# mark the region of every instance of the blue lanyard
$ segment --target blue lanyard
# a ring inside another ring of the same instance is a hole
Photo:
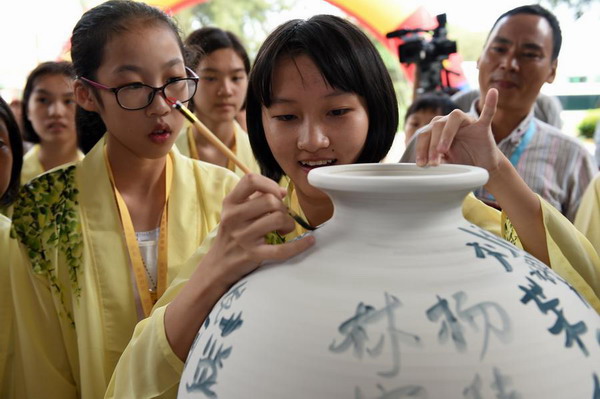
[[[510,160],[511,164],[516,168],[521,156],[535,134],[535,126],[534,121],[535,120],[531,119],[528,129],[523,136],[519,144],[512,154],[509,160]]]
[[[528,145],[535,134],[535,124],[533,119],[531,119],[528,129],[523,136],[519,144],[512,154],[509,159],[512,165],[516,168],[519,161],[524,151]],[[496,201],[493,195],[487,192],[485,196],[487,200],[494,202]]]

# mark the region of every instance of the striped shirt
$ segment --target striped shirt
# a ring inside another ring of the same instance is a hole
[[[535,118],[532,111],[517,127],[511,134],[498,143],[498,147],[506,157],[510,159],[519,174],[529,187],[557,209],[571,221],[573,221],[583,193],[598,170],[593,157],[576,138],[566,135],[556,128]],[[474,191],[477,198],[489,203],[495,204],[493,197],[482,187]],[[469,114],[478,116],[474,101]],[[520,144],[525,141],[529,128],[533,129],[525,146]]]

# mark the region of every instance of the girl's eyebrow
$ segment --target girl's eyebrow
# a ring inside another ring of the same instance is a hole
[[[34,91],[34,93],[38,94],[51,96],[54,95],[53,93],[42,88],[36,88]],[[74,94],[74,92],[70,91],[68,92],[62,93],[59,95],[64,96],[73,96]]]
[[[234,73],[245,72],[245,70],[244,68],[240,68],[225,70],[225,71],[217,69],[218,68],[208,67],[204,67],[200,69],[200,72],[212,72],[216,73],[219,72]]]
[[[46,95],[51,95],[52,93],[42,88],[36,88],[33,93]]]
[[[336,90],[331,93],[328,94],[324,97],[329,98],[334,97],[347,95],[351,95],[352,93],[344,91],[338,90]]]
[[[351,95],[352,93],[344,91],[338,90],[334,90],[334,91],[323,96],[325,98],[339,97],[340,96]],[[295,100],[279,97],[272,97],[271,102],[273,104],[293,103],[296,101]]]
[[[130,64],[126,64],[118,67],[118,68],[114,71],[118,73],[123,72],[140,72],[143,68],[137,65]],[[182,64],[183,64],[183,60],[179,58],[174,58],[170,60],[163,64],[163,68],[169,68],[175,65]]]
[[[294,100],[278,97],[274,97],[271,99],[271,103],[272,105],[277,104],[281,104],[292,103],[296,102]]]

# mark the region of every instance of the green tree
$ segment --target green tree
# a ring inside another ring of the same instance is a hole
[[[291,10],[295,4],[295,0],[209,0],[204,3],[180,11],[175,17],[185,37],[195,29],[205,26],[217,26],[222,29],[228,30],[239,36],[244,44],[252,61],[265,37],[274,29],[273,22],[268,19],[278,13]],[[397,94],[401,116],[406,108],[412,102],[412,86],[406,79],[401,69],[397,56],[393,54],[367,31],[363,29],[378,49],[391,76]],[[360,26],[357,21],[353,21],[356,25]]]
[[[448,30],[449,32],[449,39],[457,41],[457,49],[459,53],[465,61],[476,61],[481,54],[487,37],[487,32],[473,32],[463,28],[455,26],[449,26]]]
[[[277,13],[290,9],[294,0],[210,0],[181,11],[175,17],[183,31],[184,37],[197,28],[207,26],[216,26],[222,29],[230,31],[240,37],[252,59],[264,39],[272,29],[272,25],[268,23],[269,17]]]
[[[573,12],[575,20],[576,19],[580,18],[589,8],[592,3],[597,3],[599,0],[542,0],[538,2],[543,6],[546,6],[553,9],[557,8],[559,5],[563,4],[567,5]]]

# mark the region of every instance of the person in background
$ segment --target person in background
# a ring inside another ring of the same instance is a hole
[[[53,168],[82,159],[83,155],[78,149],[75,125],[75,103],[73,89],[74,75],[73,68],[70,62],[43,62],[29,73],[23,93],[22,106],[23,134],[25,140],[35,144],[25,155],[20,183],[24,184],[33,178]]]
[[[414,159],[401,159],[402,156],[418,129],[430,123],[434,117],[446,115],[458,107],[456,106],[448,95],[442,92],[429,92],[418,96],[412,104],[407,109],[404,119],[404,130],[403,134],[397,133],[391,148],[382,162],[387,163],[406,162],[414,162]]]
[[[10,101],[9,105],[12,112],[22,135],[24,130],[23,126],[22,111],[22,102],[20,98],[15,98]],[[25,141],[22,136],[23,150],[23,154],[27,153],[33,146],[33,143]]]
[[[18,398],[94,399],[103,397],[116,363],[131,337],[136,323],[149,315],[153,305],[162,295],[183,264],[220,221],[223,200],[240,179],[230,170],[183,156],[172,148],[185,118],[171,106],[170,98],[187,103],[195,93],[198,77],[185,65],[184,48],[176,23],[161,10],[138,1],[110,0],[88,10],[75,25],[71,38],[71,54],[77,78],[72,86],[79,113],[78,122],[90,119],[79,132],[93,140],[100,138],[83,160],[61,167],[37,177],[22,187],[13,207],[11,242],[18,243],[18,251],[11,251],[10,278],[13,296],[16,343],[16,394]]]
[[[482,54],[478,60],[480,97],[473,102],[470,113],[475,116],[479,114],[483,105],[484,94],[494,87],[499,91],[498,111],[494,118],[492,129],[496,143],[531,189],[555,207],[573,222],[582,194],[597,171],[593,158],[578,140],[541,121],[534,116],[534,105],[543,84],[554,82],[562,40],[559,22],[553,14],[539,5],[529,5],[515,8],[506,12],[499,17],[492,28]],[[475,191],[477,197],[494,206],[499,206],[493,195],[483,188]]]
[[[9,399],[15,398],[14,391],[14,370],[15,366],[14,357],[14,335],[11,285],[9,283],[9,253],[12,240],[9,239],[10,229],[10,220],[0,212],[0,398]],[[9,106],[1,96],[0,98],[0,210],[10,206],[16,198],[20,185],[20,172],[22,165],[22,159],[23,150],[19,128]]]
[[[20,178],[23,161],[23,151],[21,135],[17,121],[9,106],[4,99],[0,96],[0,210],[9,207],[17,197],[20,185]]]
[[[198,90],[190,103],[190,108],[208,129],[236,154],[238,158],[254,172],[261,173],[251,150],[247,134],[235,119],[244,107],[250,63],[247,53],[240,41],[233,33],[214,27],[205,27],[192,32],[186,39],[185,44],[192,53],[188,64],[199,76]],[[185,155],[230,169],[241,177],[244,173],[191,125],[187,125],[176,143],[179,150]]]
[[[405,117],[404,129],[405,135],[405,144],[408,144],[418,129],[430,123],[435,116],[443,116],[448,114],[459,107],[445,93],[427,93],[420,96],[410,105],[406,112]]]
[[[107,391],[106,398],[174,398],[188,352],[200,327],[216,302],[234,284],[265,262],[289,259],[315,244],[315,236],[308,234],[288,216],[288,207],[301,215],[313,226],[325,223],[332,217],[334,209],[330,197],[308,183],[308,171],[322,166],[379,162],[389,150],[398,126],[398,107],[391,79],[376,48],[360,29],[346,20],[330,15],[319,15],[306,20],[290,20],[274,30],[260,48],[250,76],[247,104],[248,132],[251,144],[265,176],[246,175],[225,200],[220,226],[209,235],[195,254],[183,266],[180,273],[155,307],[151,316],[139,323],[128,346],[120,358]],[[476,122],[459,110],[437,120],[434,128],[454,135],[444,150],[455,156],[450,161],[483,167],[490,172],[489,187],[506,209],[503,214],[468,195],[463,202],[463,215],[472,223],[522,246],[569,280],[600,313],[600,280],[594,272],[600,273],[600,259],[584,237],[557,211],[530,190],[494,143],[491,127],[498,97],[493,88],[486,98],[481,116]],[[287,239],[284,244],[270,245],[264,236],[273,231],[280,231]],[[292,181],[286,192],[277,184],[285,174]],[[435,160],[421,159],[421,163],[435,164]]]

